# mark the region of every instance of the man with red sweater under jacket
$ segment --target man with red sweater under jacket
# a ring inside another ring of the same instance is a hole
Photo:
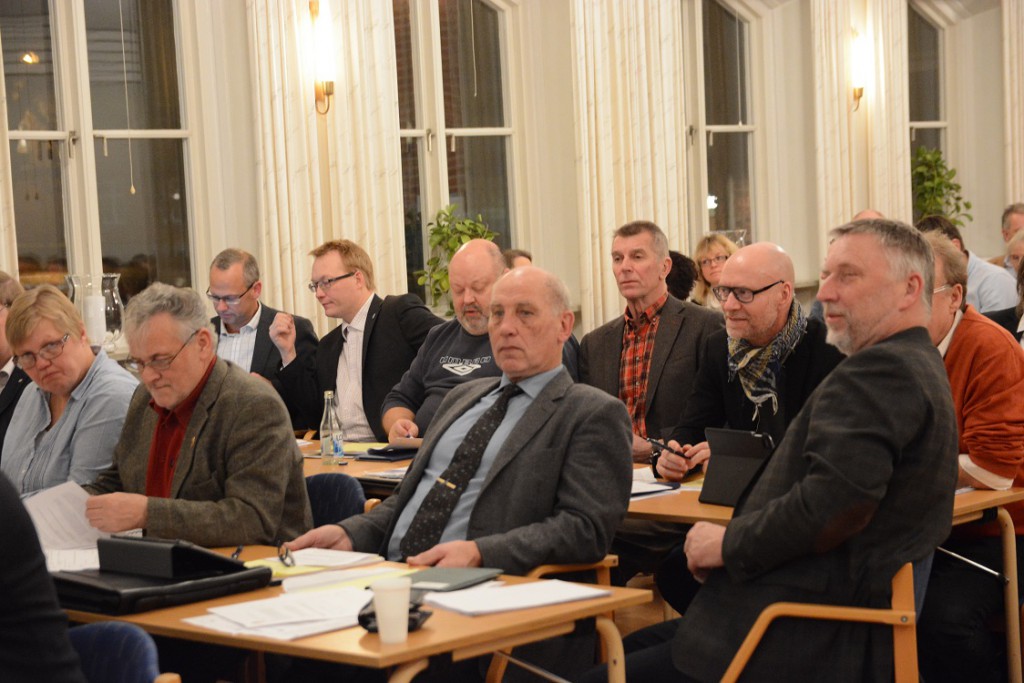
[[[1024,484],[1024,349],[1003,329],[964,303],[967,278],[964,257],[948,239],[936,233],[927,233],[935,255],[935,287],[929,333],[943,356],[952,391],[959,437],[959,485],[987,489],[1003,489]],[[998,637],[987,628],[988,622],[1003,609],[1003,584],[994,577],[956,558],[936,553],[918,628],[920,668],[925,681],[991,681],[1006,680]],[[943,547],[996,570],[1003,566],[998,524],[992,523],[956,527]],[[1024,504],[1008,505],[1018,536],[1024,533]],[[1024,544],[1018,544],[1018,558],[1024,559],[1020,551]]]

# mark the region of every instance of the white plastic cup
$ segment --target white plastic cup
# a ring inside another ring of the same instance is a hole
[[[406,576],[379,580],[372,583],[370,587],[372,591],[380,639],[383,644],[394,644],[403,643],[407,640],[411,585],[411,578]]]

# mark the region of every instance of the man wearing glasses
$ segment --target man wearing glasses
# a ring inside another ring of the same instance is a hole
[[[781,442],[790,421],[799,413],[809,395],[844,357],[836,348],[826,342],[826,328],[823,321],[807,318],[794,296],[795,273],[791,258],[777,245],[765,241],[741,248],[729,258],[712,293],[722,305],[726,328],[713,334],[704,349],[695,385],[680,422],[668,445],[684,455],[664,451],[655,459],[658,475],[675,482],[711,456],[704,434],[707,427],[722,427],[770,434],[776,444]],[[688,572],[680,534],[677,547],[665,558],[655,575],[664,598],[679,612],[683,614],[699,586]]]
[[[399,381],[414,359],[429,330],[444,321],[432,314],[419,298],[411,294],[381,297],[375,293],[373,266],[366,251],[349,240],[325,242],[310,253],[314,258],[309,286],[328,317],[340,319],[341,324],[322,339],[314,355],[307,361],[298,360],[295,325],[286,325],[270,332],[280,351],[284,366],[278,376],[285,401],[291,413],[301,415],[302,427],[313,428],[319,425],[323,406],[323,391],[335,391],[337,412],[346,440],[387,442],[388,438],[380,419],[385,396]]]
[[[281,386],[276,376],[282,366],[281,352],[274,341],[275,333],[289,325],[293,325],[295,330],[295,351],[300,362],[305,362],[315,354],[318,339],[309,320],[273,309],[259,302],[262,288],[258,263],[252,254],[240,249],[229,248],[218,254],[211,264],[209,277],[210,285],[206,294],[217,314],[211,321],[218,334],[217,355],[255,374],[266,378],[280,394]],[[299,423],[299,416],[293,412],[290,416],[296,429],[306,427]]]
[[[312,522],[300,456],[285,408],[272,387],[216,356],[216,340],[209,326],[202,297],[194,291],[156,283],[134,297],[126,308],[124,329],[130,352],[128,367],[139,374],[143,385],[132,397],[111,465],[87,490],[92,494],[85,512],[92,526],[110,533],[142,527],[149,536],[184,539],[205,546],[275,543],[308,529]]]

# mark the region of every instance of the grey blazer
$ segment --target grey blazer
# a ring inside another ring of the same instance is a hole
[[[663,438],[672,433],[681,419],[686,400],[690,395],[699,366],[702,348],[707,337],[725,324],[721,313],[669,296],[662,310],[649,371],[647,393],[645,398],[646,424],[649,437]],[[625,317],[621,316],[585,335],[582,340],[580,354],[580,382],[594,386],[613,396],[619,397],[619,375]]]
[[[237,366],[218,358],[194,408],[175,468],[170,498],[148,498],[146,535],[187,540],[203,546],[219,546],[245,544],[272,544],[297,537],[313,525],[306,489],[302,461],[285,407],[277,394],[266,382],[252,377]],[[141,383],[132,398],[111,467],[85,489],[94,495],[121,491],[145,494],[150,447],[159,415],[149,406],[150,394]]]
[[[627,511],[631,478],[631,425],[622,403],[591,387],[575,384],[564,368],[533,401],[501,449],[484,482],[478,501],[470,516],[467,538],[478,543],[484,566],[500,568],[509,573],[521,574],[543,563],[579,563],[595,561],[606,555],[615,531]],[[459,416],[497,386],[501,378],[487,378],[468,382],[452,389],[439,407],[423,445],[396,493],[370,512],[341,522],[357,550],[385,552],[397,518],[415,491],[438,440]]]

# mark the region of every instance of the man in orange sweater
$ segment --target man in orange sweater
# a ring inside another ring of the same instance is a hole
[[[963,303],[967,278],[965,260],[950,240],[936,233],[927,233],[935,255],[935,285],[929,333],[943,356],[952,391],[959,437],[959,485],[987,489],[1004,489],[1024,483],[1024,351],[1004,329]],[[937,552],[933,566],[918,627],[920,667],[925,681],[989,681],[1006,680],[997,637],[988,631],[987,622],[1002,609],[1002,581],[960,560]],[[994,523],[956,527],[943,547],[998,571],[1002,555],[998,526]],[[1024,534],[1024,504],[1008,506],[1018,535]]]

